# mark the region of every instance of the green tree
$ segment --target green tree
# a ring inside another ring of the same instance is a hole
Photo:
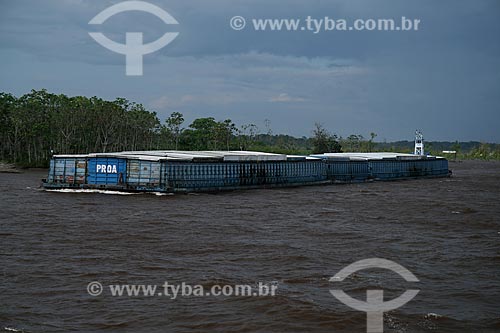
[[[239,146],[240,150],[249,150],[252,145],[255,141],[258,133],[258,127],[254,124],[243,124],[238,131],[238,136]]]
[[[313,142],[313,153],[317,154],[326,153],[334,153],[342,151],[342,147],[339,142],[337,135],[333,135],[329,133],[329,131],[324,128],[322,124],[318,123],[315,123],[315,127],[313,131],[312,144]]]
[[[368,141],[368,152],[372,152],[374,149],[374,140],[376,136],[377,138],[377,134],[373,132],[371,132],[370,135],[370,139]]]
[[[184,118],[182,113],[177,112],[173,112],[166,120],[166,122],[167,128],[170,133],[170,134],[173,139],[175,146],[175,150],[178,150],[179,142],[179,141],[181,134],[184,129],[182,128],[181,127],[184,122]]]
[[[217,145],[225,145],[226,150],[230,151],[230,144],[232,137],[233,139],[234,134],[237,130],[236,126],[230,119],[226,119],[226,120],[218,122],[217,123],[215,127],[216,143],[216,147],[217,149]]]
[[[216,145],[216,133],[215,129],[217,124],[213,117],[209,117],[207,118],[199,118],[194,120],[191,124],[188,129],[183,132],[183,140],[186,145],[189,149],[196,150],[210,150],[215,149]]]

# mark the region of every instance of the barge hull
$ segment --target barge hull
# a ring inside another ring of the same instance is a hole
[[[149,152],[131,152],[79,155],[56,155],[51,159],[49,174],[42,186],[47,189],[90,189],[138,192],[164,192],[168,193],[211,192],[246,189],[300,186],[373,181],[438,177],[449,177],[448,162],[445,158],[387,153],[385,155],[365,153],[360,155],[328,154],[305,156],[295,156],[253,152],[197,152],[151,151]]]

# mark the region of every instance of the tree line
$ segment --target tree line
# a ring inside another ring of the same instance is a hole
[[[370,133],[370,139],[354,134],[344,138],[328,131],[322,124],[315,124],[311,137],[296,138],[292,136],[272,133],[270,121],[265,121],[265,134],[254,124],[236,125],[231,119],[217,120],[213,117],[199,118],[186,125],[183,114],[174,111],[163,123],[158,117],[156,113],[148,110],[141,104],[131,102],[123,98],[107,101],[97,97],[69,96],[49,93],[45,90],[33,91],[20,97],[16,97],[8,93],[0,93],[0,160],[15,163],[20,166],[47,166],[52,154],[83,154],[93,152],[108,152],[130,150],[254,150],[290,154],[304,154],[349,151],[369,151],[402,149],[407,150],[406,146],[389,147],[385,144],[374,142],[375,133]],[[474,151],[476,156],[490,156],[492,151],[498,151],[498,147],[481,145]]]
[[[158,131],[160,127],[160,122],[155,114],[146,110],[141,104],[131,103],[125,99],[119,98],[114,101],[108,101],[95,97],[90,98],[78,96],[73,97],[51,94],[45,90],[33,91],[18,98],[10,94],[0,93],[0,139],[2,143],[0,151],[0,159],[26,166],[45,166],[53,153],[66,154],[96,152],[107,152],[128,149],[138,150],[153,148],[158,142]]]
[[[174,112],[162,123],[156,113],[147,110],[143,105],[120,98],[110,101],[95,97],[90,98],[81,96],[69,97],[63,94],[53,94],[43,90],[33,91],[18,98],[8,93],[0,93],[0,160],[15,163],[21,166],[47,166],[51,156],[55,154],[82,154],[92,152],[108,152],[128,150],[248,150],[263,144],[257,140],[262,136],[255,124],[245,124],[238,127],[231,119],[217,120],[212,117],[196,119],[186,127],[184,117],[180,112]],[[299,149],[293,137],[280,136],[283,150],[295,151]],[[307,141],[305,151],[311,150]],[[264,143],[270,149],[279,147],[271,147]]]

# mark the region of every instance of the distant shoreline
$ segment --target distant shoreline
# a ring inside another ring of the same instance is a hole
[[[21,173],[21,172],[15,165],[10,163],[0,162],[0,173]]]

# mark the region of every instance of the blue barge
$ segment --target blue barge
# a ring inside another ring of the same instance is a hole
[[[441,157],[394,153],[331,153],[307,156],[287,155],[246,151],[131,151],[112,153],[97,153],[81,155],[54,155],[51,160],[48,176],[43,183],[45,189],[91,189],[148,192],[202,192],[243,189],[340,183],[363,182],[367,181],[449,176],[448,161]]]

